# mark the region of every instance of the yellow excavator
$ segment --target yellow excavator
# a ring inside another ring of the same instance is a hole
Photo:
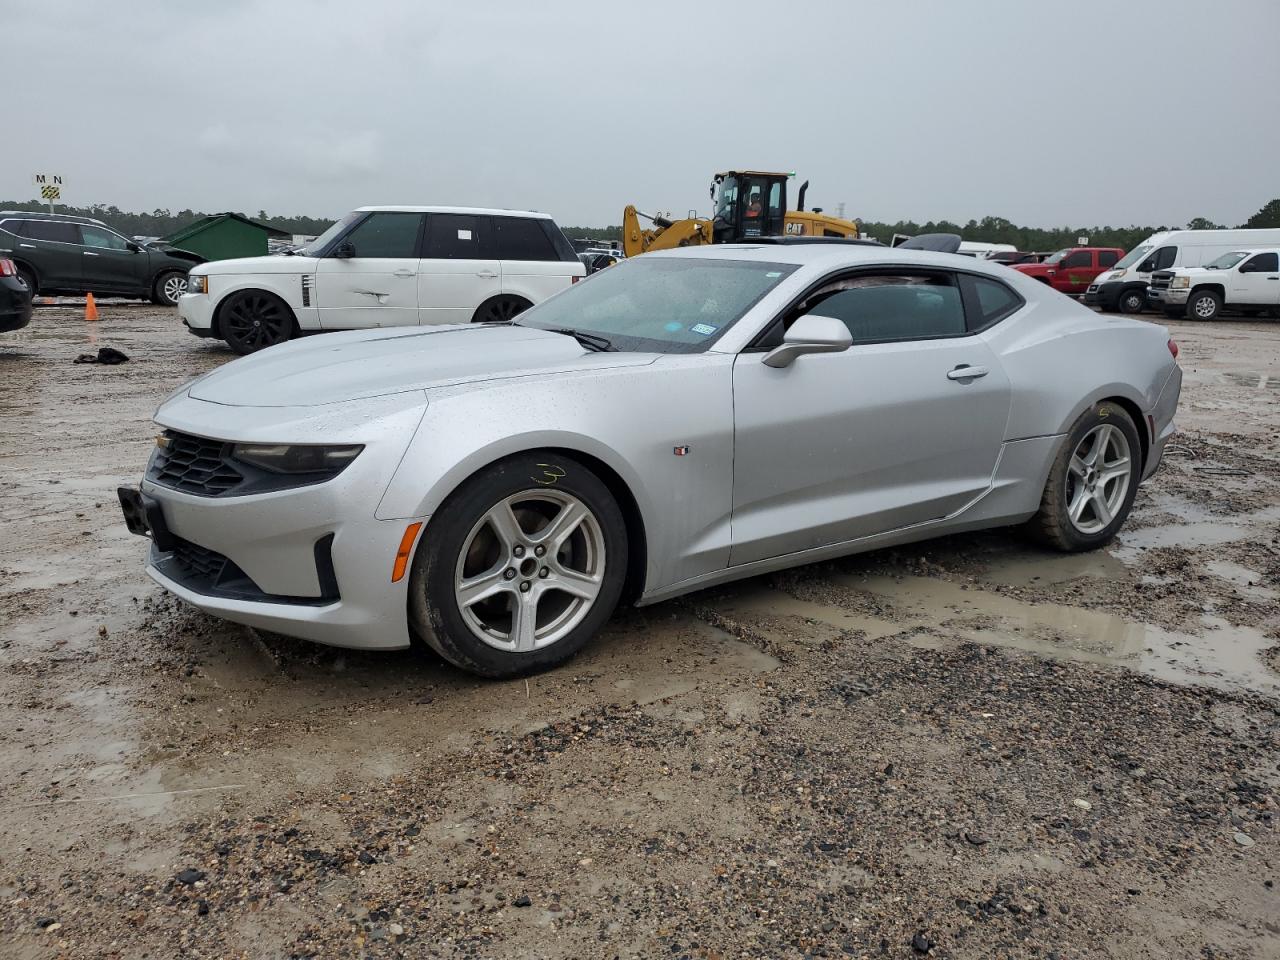
[[[787,184],[795,173],[752,171],[726,171],[715,175],[710,189],[715,211],[709,220],[694,216],[679,220],[641,213],[631,204],[624,209],[623,246],[627,258],[651,251],[704,244],[748,241],[754,237],[781,236],[806,236],[859,238],[858,223],[823,214],[820,208],[805,212],[804,203],[808,180],[799,187],[796,210],[787,210]],[[641,226],[641,218],[650,222],[650,227]]]

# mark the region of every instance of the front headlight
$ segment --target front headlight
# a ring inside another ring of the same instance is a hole
[[[189,274],[187,284],[186,292],[194,294],[207,294],[208,290],[208,279],[207,275],[201,275]]]
[[[1125,275],[1126,271],[1122,269],[1123,270],[1116,270],[1109,274],[1108,279],[1122,279]]]
[[[300,445],[278,444],[235,444],[232,448],[232,456],[239,461],[272,472],[286,474],[320,474],[335,476],[348,466],[363,449],[363,445]]]
[[[1190,277],[1186,276],[1175,276],[1170,283],[1170,289],[1184,289],[1189,287],[1190,283]]]

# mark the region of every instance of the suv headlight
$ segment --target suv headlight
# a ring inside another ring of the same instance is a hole
[[[1170,283],[1170,289],[1184,289],[1189,287],[1190,283],[1190,277],[1186,276],[1175,276]]]
[[[278,444],[235,444],[232,448],[232,457],[245,463],[272,472],[286,474],[309,474],[335,476],[348,466],[363,449],[363,445],[300,445]]]
[[[206,294],[208,291],[208,279],[207,275],[199,275],[189,274],[188,276],[186,292],[194,294]]]

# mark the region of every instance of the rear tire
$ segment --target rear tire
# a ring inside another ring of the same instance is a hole
[[[1080,416],[1069,432],[1049,472],[1038,513],[1028,524],[1030,532],[1043,542],[1065,552],[1076,552],[1096,549],[1110,541],[1128,516],[1136,493],[1142,470],[1141,447],[1137,428],[1127,412],[1114,403],[1104,402],[1095,405]]]
[[[603,482],[587,468],[564,455],[549,453],[518,455],[490,466],[452,494],[437,511],[420,541],[410,575],[408,613],[411,632],[455,666],[488,678],[507,678],[547,669],[573,656],[606,623],[619,601],[625,580],[628,550],[626,525],[618,505]]]
[[[472,323],[509,323],[518,315],[531,306],[529,302],[519,297],[508,295],[499,295],[485,301],[477,308],[472,318]]]
[[[1146,307],[1146,291],[1140,287],[1122,292],[1118,300],[1118,307],[1121,313],[1128,314],[1137,314],[1143,312]]]
[[[1212,290],[1194,290],[1187,301],[1186,315],[1189,320],[1210,321],[1217,319],[1221,313],[1223,302],[1222,297]]]
[[[264,291],[248,290],[235,293],[218,309],[218,333],[238,355],[246,355],[290,339],[297,333],[296,321],[291,310],[280,298]]]

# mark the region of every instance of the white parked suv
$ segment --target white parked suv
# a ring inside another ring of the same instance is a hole
[[[1171,316],[1183,314],[1194,320],[1213,320],[1225,309],[1239,310],[1247,314],[1256,314],[1265,310],[1280,311],[1280,247],[1241,250],[1225,253],[1204,266],[1153,272],[1149,296]]]
[[[306,332],[397,326],[505,321],[583,278],[586,270],[554,221],[544,213],[437,206],[369,206],[353,211],[304,248],[284,255],[214,261],[194,268],[178,307],[185,324],[194,335],[224,339],[236,353],[247,354]]]

